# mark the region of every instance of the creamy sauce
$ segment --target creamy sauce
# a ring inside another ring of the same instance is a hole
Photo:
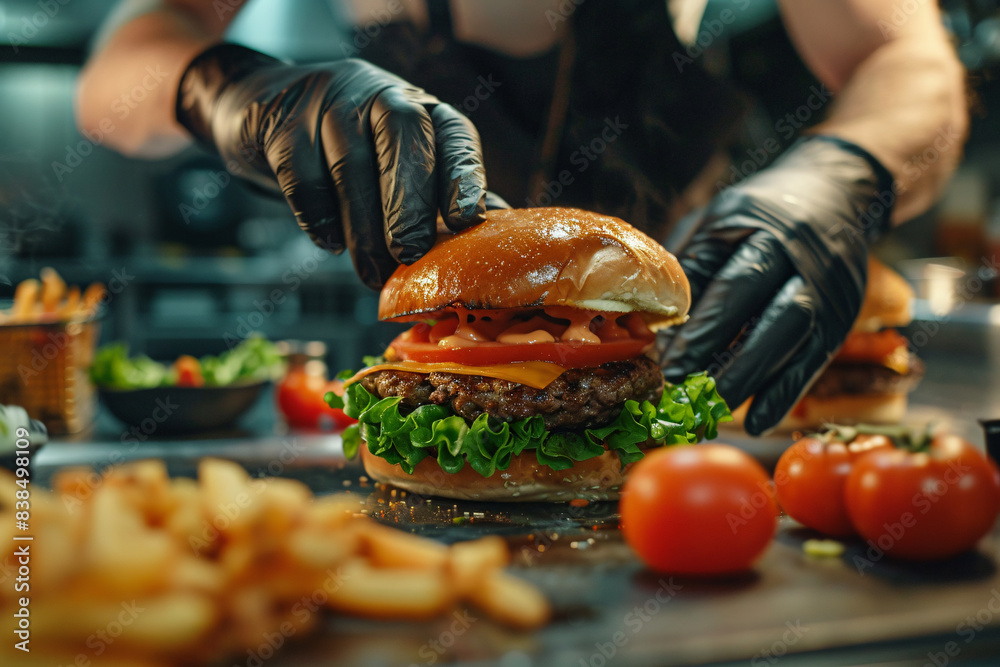
[[[554,342],[555,338],[547,331],[541,329],[525,333],[518,333],[506,332],[502,334],[497,338],[497,342],[505,344],[532,344]]]
[[[590,325],[596,314],[589,311],[577,311],[567,313],[570,317],[570,324],[562,334],[558,340],[570,342],[600,343],[602,339],[590,330]]]
[[[632,338],[645,338],[650,334],[641,316],[635,313],[625,315],[563,307],[544,308],[545,316],[536,315],[527,320],[511,320],[516,313],[512,311],[478,311],[458,310],[444,314],[433,327],[429,336],[429,341],[445,348],[472,347],[482,343],[493,342],[514,345],[565,342],[592,344]]]

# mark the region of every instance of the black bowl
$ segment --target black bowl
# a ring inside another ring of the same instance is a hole
[[[187,387],[167,386],[143,389],[121,390],[99,387],[98,391],[100,398],[109,411],[121,421],[148,436],[155,434],[178,434],[212,430],[230,425],[255,403],[267,381],[258,381],[218,387]]]

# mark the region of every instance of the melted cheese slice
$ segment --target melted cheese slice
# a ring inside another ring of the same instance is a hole
[[[385,370],[393,370],[417,373],[443,372],[464,375],[473,375],[489,377],[519,383],[537,389],[543,389],[568,369],[554,363],[541,361],[532,361],[482,366],[474,366],[448,362],[431,363],[414,361],[395,361],[364,368],[344,382],[345,386],[356,382],[368,374]]]

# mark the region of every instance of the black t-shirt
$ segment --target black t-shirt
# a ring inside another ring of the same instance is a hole
[[[583,2],[566,17],[563,38],[552,51],[532,58],[515,58],[450,38],[448,21],[431,2],[431,29],[422,31],[407,22],[387,25],[358,55],[399,75],[463,111],[480,130],[490,187],[514,206],[573,205],[619,216],[660,239],[664,235],[670,204],[699,173],[713,153],[729,142],[747,106],[743,97],[687,57],[685,48],[676,36],[663,0],[616,0],[612,2]]]

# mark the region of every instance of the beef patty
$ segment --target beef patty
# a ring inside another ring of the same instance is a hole
[[[657,404],[662,394],[664,383],[662,372],[658,365],[645,356],[626,361],[606,363],[598,367],[569,369],[542,390],[506,380],[441,372],[426,374],[388,370],[380,371],[363,377],[360,381],[366,390],[381,397],[400,396],[402,405],[412,408],[430,403],[450,406],[457,414],[470,421],[484,413],[507,422],[541,414],[547,429],[589,428],[606,424],[618,416],[626,399],[647,400]]]
[[[909,393],[919,382],[924,372],[924,364],[912,353],[909,362],[909,373],[901,374],[891,368],[871,363],[833,363],[827,367],[810,389],[808,395],[817,398],[827,398],[844,395],[899,393]]]

